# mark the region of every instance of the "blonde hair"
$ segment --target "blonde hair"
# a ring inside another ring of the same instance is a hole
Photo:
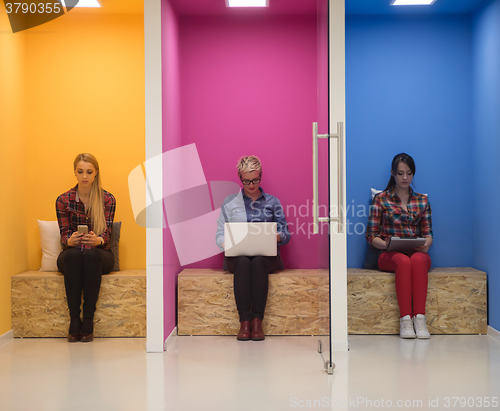
[[[89,213],[91,217],[93,230],[96,235],[100,235],[107,229],[106,225],[103,202],[103,192],[99,169],[99,165],[97,159],[91,154],[87,153],[77,154],[74,163],[74,170],[76,171],[77,164],[81,161],[87,162],[92,164],[96,171],[96,175],[92,184],[90,192],[89,205]]]
[[[254,156],[244,156],[239,159],[237,166],[238,172],[238,176],[241,178],[242,173],[249,173],[254,171],[258,171],[260,176],[262,175],[262,168],[261,163],[258,157]]]

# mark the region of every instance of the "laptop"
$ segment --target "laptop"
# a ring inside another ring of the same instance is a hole
[[[277,256],[277,222],[258,222],[254,223],[236,222],[233,223],[225,223],[224,228],[225,250],[225,256],[229,257],[244,256]]]
[[[391,237],[387,250],[388,252],[392,251],[407,252],[412,252],[416,248],[425,244],[426,238],[409,238]]]

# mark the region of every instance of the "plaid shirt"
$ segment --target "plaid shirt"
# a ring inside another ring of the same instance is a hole
[[[64,250],[69,247],[67,243],[73,232],[78,231],[78,225],[88,225],[89,231],[93,231],[91,218],[85,211],[85,207],[83,203],[78,197],[77,186],[76,186],[59,196],[56,201],[56,210],[59,227],[61,235],[61,241]],[[107,229],[100,235],[104,241],[102,246],[100,245],[97,247],[107,250],[111,249],[109,244],[116,206],[116,201],[113,195],[103,189],[103,197],[105,217]],[[94,247],[82,244],[80,247],[87,249]]]
[[[392,188],[375,196],[370,207],[370,214],[366,231],[366,238],[370,245],[375,237],[379,237],[384,240],[393,236],[405,238],[428,237],[433,237],[431,207],[427,196],[422,194],[416,193],[410,188],[410,194],[407,205],[407,211],[403,209],[400,199],[393,188]]]

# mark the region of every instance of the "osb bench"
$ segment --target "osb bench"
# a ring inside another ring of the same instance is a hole
[[[268,299],[263,327],[266,335],[326,335],[328,327],[328,272],[324,270],[299,270],[284,270],[270,275]],[[430,271],[426,312],[430,333],[435,334],[487,334],[486,302],[486,273],[470,268],[437,268]],[[232,274],[221,270],[187,269],[180,273],[178,279],[178,335],[236,335],[240,327],[234,299]],[[395,289],[394,274],[374,270],[348,269],[348,329],[350,334],[399,334],[399,311]]]
[[[63,274],[55,272],[30,271],[15,275],[11,278],[12,298],[12,326],[15,337],[67,337],[69,322],[69,312],[65,292]],[[94,336],[99,337],[146,337],[146,270],[124,270],[111,273],[103,276],[94,322]]]
[[[270,275],[268,297],[263,328],[266,335],[325,335],[328,324],[328,272],[324,270],[284,270]],[[178,335],[236,335],[239,329],[239,320],[234,299],[233,286],[233,275],[226,271],[205,269],[185,269],[178,275]]]
[[[428,329],[431,334],[487,334],[487,290],[486,273],[469,267],[432,268],[429,273],[428,291],[426,307],[426,313]],[[348,326],[350,334],[399,334],[399,308],[395,288],[395,275],[376,270],[356,269],[348,269]]]

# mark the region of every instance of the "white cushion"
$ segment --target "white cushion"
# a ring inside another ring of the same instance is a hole
[[[62,245],[60,239],[60,233],[58,223],[57,221],[47,221],[37,220],[40,234],[40,240],[42,252],[42,255],[40,271],[58,271],[57,264],[57,259],[62,249]]]
[[[374,188],[371,188],[371,195],[372,201],[375,196],[376,195],[382,192],[384,190],[378,190]]]

